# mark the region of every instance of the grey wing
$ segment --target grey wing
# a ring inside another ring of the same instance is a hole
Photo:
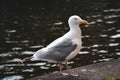
[[[74,43],[70,40],[65,40],[67,41],[62,42],[55,46],[48,49],[49,50],[41,53],[40,54],[42,55],[39,55],[39,58],[43,60],[52,61],[59,62],[60,61],[64,61],[67,56],[76,49],[77,45],[78,44],[72,44]]]

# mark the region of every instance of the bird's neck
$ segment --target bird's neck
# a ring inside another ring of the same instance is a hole
[[[82,36],[81,35],[81,30],[79,26],[80,25],[69,25],[70,27],[70,32],[74,35]]]

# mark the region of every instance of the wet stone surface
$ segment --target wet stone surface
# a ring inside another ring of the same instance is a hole
[[[27,80],[104,80],[111,76],[115,76],[119,78],[115,79],[115,80],[119,79],[117,80],[120,80],[120,73],[119,69],[120,65],[120,59],[116,59],[118,60],[110,60],[112,61],[98,63],[85,66],[76,68],[70,70],[71,74],[72,72],[77,73],[80,75],[78,77],[68,76],[62,76],[58,73],[51,73],[46,75],[40,76],[33,78]]]

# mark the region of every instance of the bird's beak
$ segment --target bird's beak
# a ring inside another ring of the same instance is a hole
[[[89,24],[88,21],[84,20],[82,20],[81,24],[89,25],[87,24]]]

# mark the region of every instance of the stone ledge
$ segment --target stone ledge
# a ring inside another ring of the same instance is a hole
[[[120,77],[120,59],[115,59],[117,60],[112,60],[107,62],[103,62],[94,64],[88,65],[85,66],[72,69],[70,69],[71,72],[78,73],[79,75],[78,77],[66,76],[62,76],[58,73],[53,73],[41,76],[35,77],[27,80],[102,80],[108,77],[112,76],[116,76]],[[120,80],[120,79],[116,79],[116,80]],[[65,70],[64,72],[66,72]],[[113,80],[112,78],[111,80]]]

